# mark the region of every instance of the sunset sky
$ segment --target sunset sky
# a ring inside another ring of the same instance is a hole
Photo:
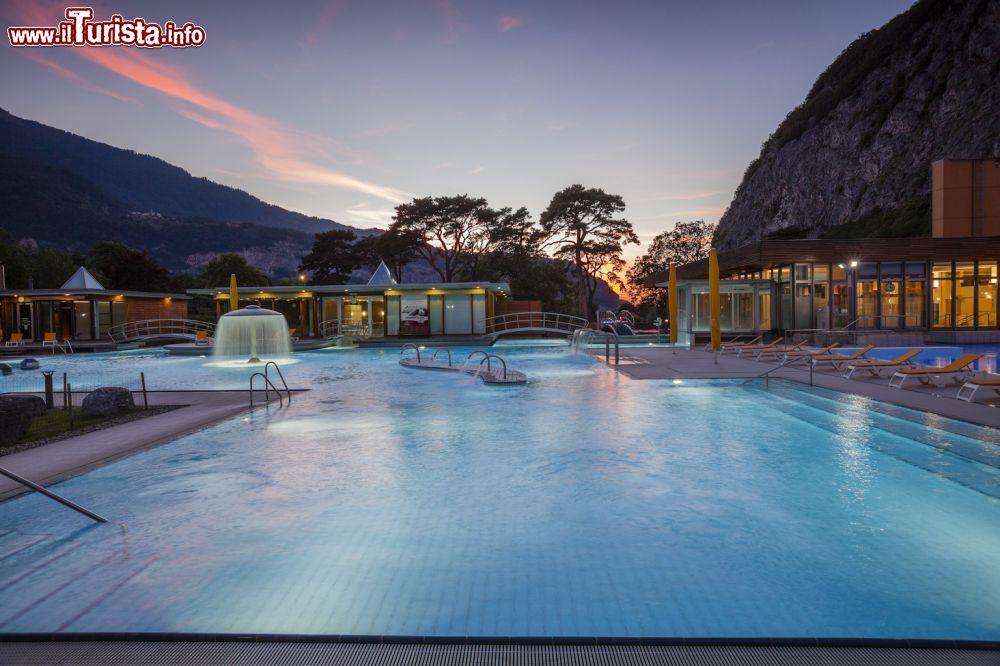
[[[414,196],[466,193],[486,197],[493,206],[527,206],[536,218],[556,191],[576,182],[621,194],[643,244],[679,220],[717,220],[729,202],[745,168],[786,113],[801,101],[818,74],[860,33],[876,28],[909,6],[908,0],[830,0],[657,2],[468,2],[441,0],[234,3],[178,2],[123,2],[93,5],[99,20],[117,13],[158,23],[191,21],[207,29],[206,45],[190,49],[83,48],[15,49],[5,43],[0,60],[0,105],[9,112],[120,147],[158,156],[195,174],[245,190],[273,204],[359,226],[386,226],[395,205]],[[0,1],[3,25],[56,25],[66,4]]]

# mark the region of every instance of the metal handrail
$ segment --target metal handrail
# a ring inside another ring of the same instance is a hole
[[[453,366],[452,365],[452,356],[450,351],[446,348],[439,348],[433,353],[431,361],[434,361],[439,353],[443,351],[447,354],[449,367]]]
[[[279,398],[279,408],[283,408],[284,404],[283,399],[280,392],[267,376],[262,372],[257,372],[250,376],[250,387],[249,391],[250,395],[250,407],[252,408],[254,404],[253,399],[253,391],[254,377],[261,376],[265,383],[265,405],[269,398],[270,389],[273,389]]]
[[[581,328],[585,328],[590,325],[587,320],[580,317],[552,312],[518,312],[494,316],[485,320],[486,334],[491,334],[525,328],[540,328],[569,333]]]
[[[268,372],[270,366],[273,366],[282,382],[287,395],[289,406],[292,401],[292,394],[280,368],[274,361],[268,361],[264,367],[264,374],[265,378],[269,379]]]
[[[417,359],[418,364],[421,363],[420,348],[414,343],[405,343],[400,350],[400,357],[408,349],[412,349],[416,351]]]
[[[4,468],[0,467],[0,474],[1,474],[64,505],[97,522],[104,523],[109,523],[107,519],[39,485]]]
[[[503,369],[503,379],[506,380],[507,378],[507,369],[506,362],[500,356],[493,354],[487,354],[486,358],[485,358],[479,363],[479,367],[476,374],[478,374],[484,362],[487,364],[487,371],[492,373],[491,366],[491,359],[495,358],[501,362]]]
[[[117,342],[123,342],[138,337],[158,335],[175,335],[196,336],[199,331],[205,331],[211,336],[215,329],[215,324],[196,320],[184,319],[148,319],[128,322],[114,326],[108,329],[108,337]]]
[[[321,336],[325,338],[333,338],[340,334],[340,319],[330,319],[328,320],[324,320],[319,323],[319,331]]]
[[[610,345],[613,339],[615,352],[615,363],[616,365],[620,364],[620,347],[619,336],[615,332],[600,330],[588,329],[590,332],[590,337],[597,336],[602,336],[605,340],[606,363],[610,365]]]
[[[744,381],[744,385],[761,378],[765,378],[765,388],[769,388],[769,375],[773,372],[788,366],[798,360],[798,358],[793,358],[789,359],[786,359],[774,367],[758,375],[749,378]],[[813,364],[810,362],[810,386],[812,386],[812,374]]]

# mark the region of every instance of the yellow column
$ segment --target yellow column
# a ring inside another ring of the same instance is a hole
[[[720,317],[721,304],[720,293],[720,281],[718,259],[716,250],[712,248],[709,257],[710,321],[711,343],[712,349],[717,351],[721,350],[721,340]]]

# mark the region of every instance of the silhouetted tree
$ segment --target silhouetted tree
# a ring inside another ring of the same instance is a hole
[[[397,282],[402,282],[402,275],[404,267],[418,256],[418,251],[423,242],[423,236],[418,231],[391,228],[383,233],[369,235],[358,240],[354,245],[354,250],[361,265],[375,267],[380,261],[384,261],[392,273]]]
[[[540,218],[540,247],[551,247],[556,258],[565,259],[574,265],[577,282],[577,302],[580,314],[592,319],[596,311],[593,299],[600,278],[620,285],[619,273],[624,265],[622,244],[639,244],[631,223],[615,216],[625,211],[625,203],[621,196],[609,194],[598,188],[586,188],[577,184],[556,193],[549,205]]]
[[[249,264],[243,256],[235,253],[225,253],[216,257],[209,262],[202,276],[206,287],[228,287],[231,274],[236,274],[238,284],[246,286],[271,286],[271,279],[265,274]]]
[[[316,234],[311,251],[304,256],[299,266],[299,272],[307,272],[311,275],[310,282],[314,284],[347,284],[353,271],[361,265],[361,261],[354,247],[357,237],[352,230],[332,230]]]
[[[484,198],[472,198],[465,194],[451,197],[427,197],[397,206],[391,231],[417,233],[422,241],[416,251],[438,274],[444,282],[451,282],[461,277],[473,280],[479,279],[479,263],[481,258],[507,239],[518,234],[525,226],[530,227],[527,210],[523,208],[513,211],[509,207],[498,210],[491,209]]]
[[[170,273],[162,267],[146,252],[121,243],[109,241],[98,241],[90,251],[88,257],[88,268],[92,270],[105,287],[112,289],[157,292],[171,291],[172,283]]]
[[[627,271],[626,276],[629,296],[634,304],[647,307],[655,304],[665,305],[666,294],[664,290],[645,286],[645,280],[654,273],[667,271],[671,263],[681,265],[700,260],[708,256],[713,236],[717,225],[698,220],[690,222],[677,222],[673,230],[662,232],[654,238],[645,254],[638,258]]]

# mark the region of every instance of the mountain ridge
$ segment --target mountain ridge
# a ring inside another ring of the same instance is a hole
[[[793,109],[761,148],[761,153],[748,167],[730,205],[721,218],[713,243],[719,250],[727,250],[797,229],[803,238],[840,233],[835,228],[879,230],[868,223],[899,211],[926,211],[926,207],[907,205],[930,194],[930,162],[945,158],[964,158],[1000,155],[1000,52],[996,37],[1000,32],[1000,3],[995,0],[921,0],[883,26],[860,36],[819,76],[803,103]],[[896,225],[904,234],[931,227],[929,218]]]
[[[168,217],[203,217],[228,222],[245,223],[314,233],[334,229],[358,229],[331,220],[304,215],[263,201],[244,191],[196,176],[159,158],[103,143],[34,121],[18,117],[0,107],[0,156],[18,158],[62,168],[89,180],[99,188],[134,211],[156,213]]]

